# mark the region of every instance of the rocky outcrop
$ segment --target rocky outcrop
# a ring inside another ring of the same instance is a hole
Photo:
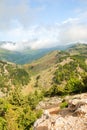
[[[39,102],[38,107],[37,105],[36,109],[49,109],[55,107],[57,107],[62,101],[62,99],[58,97],[55,96],[55,97],[48,98],[44,99],[44,101]]]
[[[61,110],[61,109],[57,112],[59,113],[53,114],[51,114],[49,110],[50,109],[44,110],[44,112],[41,118],[37,120],[34,124],[34,130],[86,130],[87,128],[87,94],[78,94],[80,95],[72,96],[70,100],[69,98],[69,100],[68,102],[69,102],[68,108],[65,108]]]

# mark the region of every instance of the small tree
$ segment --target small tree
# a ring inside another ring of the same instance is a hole
[[[72,93],[81,93],[83,90],[82,83],[79,79],[75,78],[70,78],[70,79],[67,83],[65,87],[65,92],[69,94]]]

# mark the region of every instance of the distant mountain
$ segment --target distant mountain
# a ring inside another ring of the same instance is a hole
[[[51,48],[37,49],[31,49],[28,47],[21,50],[13,51],[8,48],[7,50],[5,47],[6,44],[10,44],[14,47],[17,43],[11,42],[7,41],[9,42],[3,42],[5,41],[1,42],[0,43],[0,60],[12,62],[18,64],[24,64],[29,63],[40,58],[50,52],[54,50],[64,50],[72,46],[72,44],[64,46],[59,46]]]
[[[36,74],[36,81],[37,81],[35,86],[46,87],[44,88],[49,88],[54,85],[61,86],[59,87],[66,85],[67,81],[71,79],[69,78],[75,78],[81,79],[82,76],[86,74],[85,73],[87,74],[87,44],[77,44],[65,50],[59,51],[58,50],[50,52],[50,53],[35,61],[30,64],[26,64],[25,66],[30,72],[31,73],[35,76]]]

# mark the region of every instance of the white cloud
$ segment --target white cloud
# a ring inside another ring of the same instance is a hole
[[[87,24],[82,24],[82,19],[74,18],[70,18],[65,20],[59,24],[56,23],[56,24],[48,26],[43,26],[36,25],[28,28],[28,29],[21,27],[23,26],[19,24],[17,28],[13,29],[8,30],[10,31],[4,32],[2,33],[8,38],[12,41],[18,40],[16,42],[16,44],[6,43],[8,44],[3,44],[2,47],[3,48],[11,50],[21,50],[26,48],[29,47],[34,49],[39,48],[44,48],[51,47],[59,45],[63,45],[76,42],[87,42]]]
[[[17,44],[13,44],[8,42],[6,43],[2,45],[1,44],[1,48],[2,48],[9,50],[13,50],[11,51],[17,50],[18,47]]]
[[[60,34],[60,43],[67,43],[80,42],[87,42],[87,26],[78,25],[74,25],[70,27],[65,29],[64,31],[62,30]]]
[[[70,24],[74,23],[77,23],[79,20],[79,18],[68,18],[68,19],[62,22],[62,24],[72,23]]]
[[[22,25],[24,28],[27,27],[33,23],[31,22],[35,22],[33,21],[38,18],[38,15],[41,10],[43,10],[43,6],[38,6],[33,8],[30,3],[31,0],[0,0],[0,29],[5,30],[11,28],[12,22],[15,20],[22,24]]]
[[[7,38],[9,38],[9,40],[14,41],[15,41],[15,39],[17,40],[15,45],[14,45],[11,43],[3,44],[2,47],[3,48],[11,50],[18,50],[23,49],[28,47],[36,49],[34,48],[45,48],[55,46],[58,44],[58,40],[59,30],[57,27],[57,25],[51,26],[40,26],[36,25],[38,26],[34,26],[27,29],[25,29],[20,26],[18,27],[20,28],[10,29],[9,31],[5,32],[4,33]]]

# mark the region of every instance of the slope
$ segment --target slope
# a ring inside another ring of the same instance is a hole
[[[0,60],[2,60],[15,63],[18,64],[24,64],[29,63],[42,57],[53,50],[59,50],[57,49],[62,50],[64,50],[70,46],[72,45],[66,46],[59,46],[51,48],[37,49],[32,49],[28,47],[23,49],[23,50],[20,49],[21,47],[18,49],[20,50],[14,50],[16,51],[12,50],[9,50],[2,48],[3,43],[4,45],[8,43],[5,42],[1,42],[0,45]],[[9,43],[15,45],[15,43],[11,43],[13,42]]]
[[[22,87],[28,84],[30,80],[30,77],[28,72],[21,66],[8,62],[6,62],[0,61],[0,91],[5,93],[9,93],[8,92],[16,87],[20,87],[18,86]]]
[[[70,80],[70,77],[81,79],[81,77],[87,73],[87,45],[85,44],[78,44],[64,51],[53,51],[36,61],[31,63],[32,64],[26,64],[25,66],[33,76],[36,81],[34,86],[36,87],[49,89],[51,87],[55,84],[58,86],[64,86],[66,85],[68,80]]]

